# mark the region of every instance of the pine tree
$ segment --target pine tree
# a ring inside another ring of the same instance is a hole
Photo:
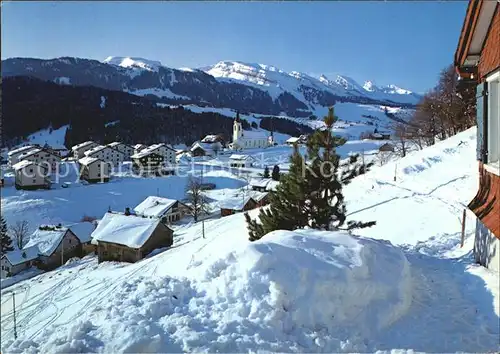
[[[275,165],[273,168],[271,176],[272,179],[276,181],[280,181],[280,169],[278,165]]]
[[[336,120],[332,106],[324,119],[325,125],[325,130],[317,130],[310,138],[307,143],[308,157],[310,161],[305,171],[306,193],[308,199],[306,204],[311,228],[328,230],[339,229],[346,222],[346,210],[342,187],[347,184],[355,177],[365,172],[373,164],[365,165],[359,163],[359,155],[352,155],[347,162],[341,164],[340,157],[336,152],[336,148],[347,142],[343,138],[332,135],[331,130]],[[346,229],[366,227],[373,226],[375,222],[349,222]]]
[[[0,216],[0,234],[1,250],[2,254],[6,252],[14,250],[13,249],[12,244],[12,240],[8,234],[8,229],[7,224],[3,216]]]
[[[245,215],[249,232],[249,240],[254,241],[259,239],[268,233],[278,229],[285,230],[294,230],[298,228],[302,228],[308,224],[308,215],[305,208],[306,206],[305,183],[303,173],[304,161],[296,145],[294,151],[290,159],[290,168],[288,173],[281,178],[281,182],[270,196],[270,206],[266,209],[261,209],[257,220],[252,220],[247,212]]]
[[[268,166],[265,166],[263,176],[265,178],[269,178],[270,176],[270,172]]]

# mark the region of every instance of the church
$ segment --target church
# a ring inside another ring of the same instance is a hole
[[[257,148],[265,148],[273,145],[273,139],[272,132],[270,135],[264,132],[251,131],[243,130],[241,121],[238,112],[234,121],[233,128],[233,136],[232,143],[228,146],[234,150],[239,150]]]

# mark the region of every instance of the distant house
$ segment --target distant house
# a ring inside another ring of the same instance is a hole
[[[134,154],[136,154],[146,148],[147,148],[147,145],[141,144],[137,144],[133,146],[134,150]]]
[[[50,166],[51,171],[57,170],[56,169],[61,160],[60,156],[56,153],[44,149],[40,149],[36,148],[38,149],[33,149],[18,155],[18,161],[22,161],[24,160],[31,161],[35,163],[43,165]]]
[[[158,218],[164,223],[170,223],[181,219],[190,212],[190,209],[185,205],[177,200],[153,196],[148,196],[146,199],[134,208],[134,212],[138,215],[142,216]]]
[[[370,139],[377,140],[390,140],[391,138],[391,133],[386,131],[381,131],[377,129],[374,129],[374,132],[369,135]]]
[[[151,151],[148,149],[143,149],[143,150],[131,156],[132,162],[132,166],[133,170],[144,175],[160,175],[161,172],[164,165],[164,156],[163,156],[156,152]]]
[[[121,152],[124,154],[124,160],[129,161],[131,156],[135,153],[134,148],[134,147],[128,145],[121,142],[113,142],[106,145]]]
[[[15,188],[18,189],[34,190],[35,189],[50,189],[51,183],[50,179],[48,176],[48,167],[46,166],[40,165],[28,160],[24,160],[15,164],[13,167],[15,175]]]
[[[0,277],[3,279],[8,277],[13,276],[31,267],[38,257],[38,248],[35,246],[31,247],[26,247],[22,250],[16,249],[12,251],[7,252],[2,255],[0,261],[1,266]]]
[[[95,245],[91,244],[92,239],[91,236],[92,232],[96,229],[96,224],[92,222],[80,222],[67,226],[70,230],[79,240],[81,244],[81,255],[83,256],[96,251]]]
[[[85,152],[99,146],[99,144],[92,141],[86,141],[72,147],[71,151],[72,150],[74,158],[77,159],[83,158],[85,156]]]
[[[223,148],[225,145],[225,141],[222,135],[218,134],[216,135],[208,135],[204,137],[201,141],[201,143],[207,143],[209,144],[220,143]]]
[[[192,156],[196,157],[203,156],[215,156],[219,153],[218,152],[222,150],[222,145],[220,142],[208,143],[199,142],[195,142],[192,146],[190,150]]]
[[[31,235],[29,241],[23,249],[34,246],[38,248],[39,261],[37,265],[40,268],[46,270],[50,270],[62,265],[69,259],[73,257],[81,257],[81,243],[77,236],[69,229],[60,225],[42,225]]]
[[[299,137],[291,137],[285,141],[286,144],[292,146],[290,145],[299,144]]]
[[[248,195],[256,202],[256,207],[261,207],[268,204],[269,202],[269,193],[267,192],[263,192],[252,190],[253,191],[248,191]]]
[[[272,179],[270,178],[255,178],[251,180],[250,180],[249,184],[252,189],[252,190],[256,191],[265,192],[268,184],[269,184]]]
[[[168,247],[173,244],[173,230],[161,222],[161,220],[156,218],[150,218],[139,216],[107,212],[99,222],[97,227],[92,234],[92,238],[97,244],[98,262],[108,261],[135,262],[140,260],[156,249],[161,248]]]
[[[229,163],[230,167],[237,168],[253,167],[253,159],[251,156],[247,155],[236,154],[232,154],[229,158]]]
[[[158,143],[160,144],[155,144],[151,145],[145,149],[149,152],[157,153],[158,154],[163,156],[164,158],[164,164],[167,165],[175,165],[176,163],[176,150],[170,146],[167,146],[169,145],[162,143]]]
[[[37,147],[31,145],[27,145],[14,150],[9,151],[8,154],[8,164],[11,168],[13,166],[20,161],[18,157],[24,153],[25,153],[31,150],[37,149]]]
[[[299,138],[299,143],[302,144],[306,144],[308,140],[308,135],[304,134],[302,135],[300,135]]]
[[[393,145],[389,143],[385,143],[379,147],[379,151],[382,152],[394,152],[395,150]]]
[[[116,167],[125,160],[125,154],[118,150],[108,146],[98,146],[85,152],[85,156],[88,157],[98,158],[99,159],[109,163],[111,166]]]
[[[111,172],[111,168],[110,164],[100,159],[92,157],[85,157],[78,160],[80,168],[80,179],[86,181],[90,183],[105,182],[109,182]]]
[[[221,217],[222,217],[249,210],[253,209],[257,207],[257,202],[249,195],[245,196],[238,196],[227,198],[219,202],[219,206],[221,210]]]

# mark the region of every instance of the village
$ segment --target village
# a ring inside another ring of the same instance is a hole
[[[10,183],[2,178],[3,189],[13,184],[16,190],[49,190],[55,188],[75,188],[75,183],[71,178],[77,179],[77,184],[83,185],[108,183],[114,178],[120,178],[123,168],[130,175],[141,178],[168,177],[180,172],[186,172],[187,168],[201,169],[201,176],[191,175],[185,187],[185,198],[175,199],[145,194],[143,201],[133,207],[124,204],[118,211],[109,208],[103,216],[85,217],[78,223],[47,225],[38,225],[33,234],[23,234],[15,249],[2,255],[1,278],[7,278],[33,268],[48,271],[63,265],[72,258],[95,254],[99,262],[106,261],[133,262],[139,261],[155,250],[172,247],[176,225],[216,217],[222,217],[251,210],[268,204],[270,195],[279,183],[280,174],[286,172],[286,161],[276,161],[271,171],[266,163],[245,152],[276,148],[282,155],[283,149],[290,150],[295,145],[303,147],[307,142],[307,135],[289,138],[280,146],[274,141],[272,132],[244,131],[237,112],[233,125],[232,143],[227,143],[220,134],[207,135],[187,149],[176,149],[171,145],[160,143],[150,145],[140,144],[130,145],[120,142],[114,142],[104,145],[91,141],[86,141],[73,146],[70,151],[60,151],[49,146],[31,145],[22,146],[8,152],[7,170],[2,171],[4,177],[12,169],[13,179]],[[230,192],[214,196],[212,192],[220,187],[213,183],[203,183],[203,170],[214,166],[237,174],[243,181],[242,186]],[[391,136],[384,136],[379,148],[378,155],[394,150],[388,140]],[[74,167],[77,173],[61,178],[61,165]],[[27,233],[29,227],[20,223],[21,233]],[[382,135],[373,134],[369,139],[382,140]]]

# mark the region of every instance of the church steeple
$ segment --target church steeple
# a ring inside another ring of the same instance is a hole
[[[235,121],[237,122],[241,122],[239,114],[239,110],[238,112],[237,110],[236,115]]]

